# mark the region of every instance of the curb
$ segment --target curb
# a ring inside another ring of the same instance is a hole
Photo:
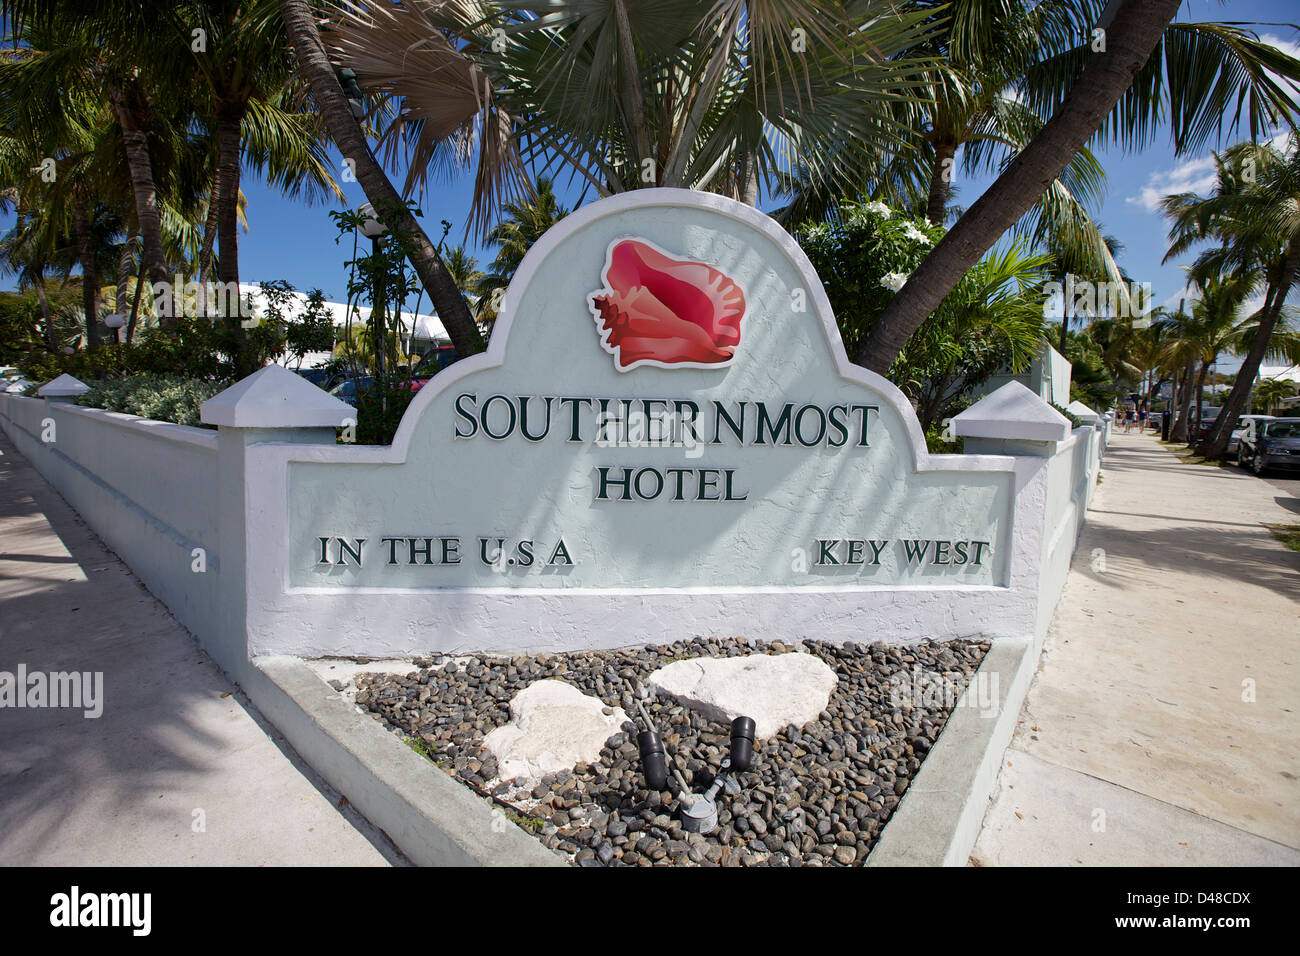
[[[256,657],[251,663],[284,695],[285,701],[259,701],[259,706],[314,770],[353,804],[373,825],[380,828],[411,861],[420,866],[565,866],[566,862],[511,822],[503,826],[491,802],[471,792],[407,747],[375,721],[360,714],[297,657]]]
[[[979,834],[989,801],[994,795],[1003,756],[1009,744],[1036,668],[1037,648],[1035,641],[1025,638],[995,638],[974,678],[997,689],[997,711],[989,716],[966,704],[970,685],[958,701],[935,744],[884,829],[865,866],[965,866]]]

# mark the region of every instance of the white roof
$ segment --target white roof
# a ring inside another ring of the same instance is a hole
[[[450,344],[450,337],[436,314],[424,314],[414,315],[407,309],[402,314],[403,334],[410,334],[413,329],[415,338],[431,340],[443,344]],[[241,298],[251,300],[255,314],[261,314],[267,303],[259,285],[240,283]],[[331,314],[335,327],[340,328],[347,326],[348,314],[347,303],[327,301],[323,304]],[[354,324],[363,324],[369,320],[371,309],[365,306],[355,306],[356,312],[352,320]],[[308,296],[301,292],[295,292],[291,295],[301,305],[305,305]]]
[[[1269,366],[1261,364],[1258,375],[1259,380],[1275,379],[1289,381],[1300,384],[1300,366]]]

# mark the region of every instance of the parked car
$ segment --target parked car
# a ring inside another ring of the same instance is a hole
[[[1271,420],[1274,416],[1250,414],[1240,416],[1236,425],[1231,433],[1225,451],[1226,456],[1231,457],[1237,454],[1241,437],[1252,420],[1261,421]]]
[[[1215,424],[1219,415],[1222,410],[1221,406],[1204,406],[1202,409],[1202,418],[1197,424],[1196,437],[1198,440],[1205,437],[1206,435]]]
[[[1243,467],[1249,467],[1257,475],[1261,475],[1270,468],[1300,468],[1300,418],[1273,418],[1262,420],[1253,420],[1249,422],[1240,438],[1237,453],[1237,463]]]
[[[419,390],[438,372],[459,361],[460,357],[453,346],[437,346],[424,355],[412,370],[411,375],[411,388],[414,392]]]
[[[296,373],[313,384],[328,391],[338,383],[338,376],[322,368],[312,368],[308,369],[294,369]]]
[[[330,390],[330,394],[355,407],[357,403],[358,392],[371,387],[375,382],[374,376],[365,375],[349,377]]]

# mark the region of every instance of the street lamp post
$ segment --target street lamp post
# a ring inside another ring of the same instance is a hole
[[[359,211],[365,218],[360,227],[363,234],[372,240],[372,260],[376,266],[372,294],[372,313],[371,317],[375,331],[375,368],[377,380],[381,387],[381,403],[386,407],[386,361],[385,338],[386,306],[382,270],[378,268],[381,258],[382,238],[389,230],[377,219],[373,205],[367,202],[360,207]]]
[[[115,343],[120,343],[121,339],[121,335],[120,330],[126,325],[126,315],[116,312],[105,317],[104,323],[113,333]]]

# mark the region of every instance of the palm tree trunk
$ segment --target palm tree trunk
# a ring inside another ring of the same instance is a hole
[[[47,346],[51,352],[57,352],[57,341],[52,312],[50,308],[45,288],[43,275],[38,274],[33,285],[42,313],[44,323]]]
[[[403,235],[408,258],[430,298],[458,353],[465,356],[483,351],[485,347],[482,336],[436,248],[410,211],[371,152],[360,126],[353,115],[320,39],[311,5],[305,0],[279,0],[279,6],[288,36],[293,44],[300,72],[307,81],[332,139],[345,157],[354,163],[356,176],[371,203],[394,232]]]
[[[219,164],[214,173],[209,193],[209,204],[204,229],[203,241],[199,258],[199,314],[206,317],[208,313],[208,294],[207,286],[210,276],[214,247],[219,227],[219,217],[221,209],[221,174]]]
[[[87,347],[91,350],[97,349],[100,344],[98,324],[99,302],[99,276],[94,253],[93,237],[91,233],[89,209],[87,200],[79,199],[74,210],[74,228],[79,258],[83,274],[82,283],[83,309],[85,316]]]
[[[1197,453],[1206,458],[1216,458],[1224,453],[1233,428],[1248,398],[1261,363],[1268,350],[1271,336],[1288,293],[1300,269],[1300,246],[1293,240],[1288,247],[1276,288],[1268,290],[1270,294],[1250,349],[1238,372],[1230,395],[1214,427],[1197,448]]]
[[[949,143],[935,143],[935,158],[930,184],[927,208],[927,218],[932,224],[941,225],[944,221],[947,202],[951,189],[951,166],[955,153],[956,145]]]
[[[132,344],[136,327],[146,274],[146,265],[142,259],[137,276],[137,282],[130,316],[126,328],[126,344]]]
[[[132,185],[136,215],[143,243],[143,257],[148,266],[150,281],[155,284],[169,282],[167,262],[162,239],[161,217],[157,202],[157,193],[147,141],[147,135],[150,124],[147,99],[136,81],[130,80],[121,86],[109,84],[110,102],[122,131],[126,157]],[[166,317],[165,322],[169,322],[172,317]]]
[[[1122,95],[1131,87],[1135,74],[1144,66],[1179,7],[1181,0],[1124,0],[1106,34],[1106,53],[1093,54],[1052,119],[934,248],[901,291],[891,300],[855,357],[856,362],[883,375],[917,329],[985,252],[1028,211],[1076,154],[1097,131]]]
[[[132,247],[131,240],[127,239],[123,244],[119,254],[118,272],[114,299],[113,312],[117,314],[123,314],[124,305],[128,292],[130,279],[135,270],[134,253]],[[116,339],[121,334],[118,330],[114,330],[113,334]]]
[[[1195,418],[1196,432],[1191,433],[1188,438],[1188,444],[1192,444],[1196,437],[1203,419],[1203,391],[1209,363],[1203,360],[1200,365],[1195,388],[1196,414]]]
[[[1192,393],[1192,379],[1194,371],[1194,360],[1189,358],[1181,375],[1179,396],[1179,414],[1174,428],[1170,437],[1173,442],[1186,442],[1189,437],[1189,418],[1191,409]]]
[[[240,178],[241,129],[244,106],[219,103],[217,107],[218,176],[222,186],[218,202],[218,274],[223,286],[222,301],[226,309],[225,324],[232,336],[236,375],[241,378],[255,371],[253,358],[248,350],[246,333],[242,326],[243,301],[239,285],[238,236],[238,202]],[[231,311],[232,298],[235,307]]]

